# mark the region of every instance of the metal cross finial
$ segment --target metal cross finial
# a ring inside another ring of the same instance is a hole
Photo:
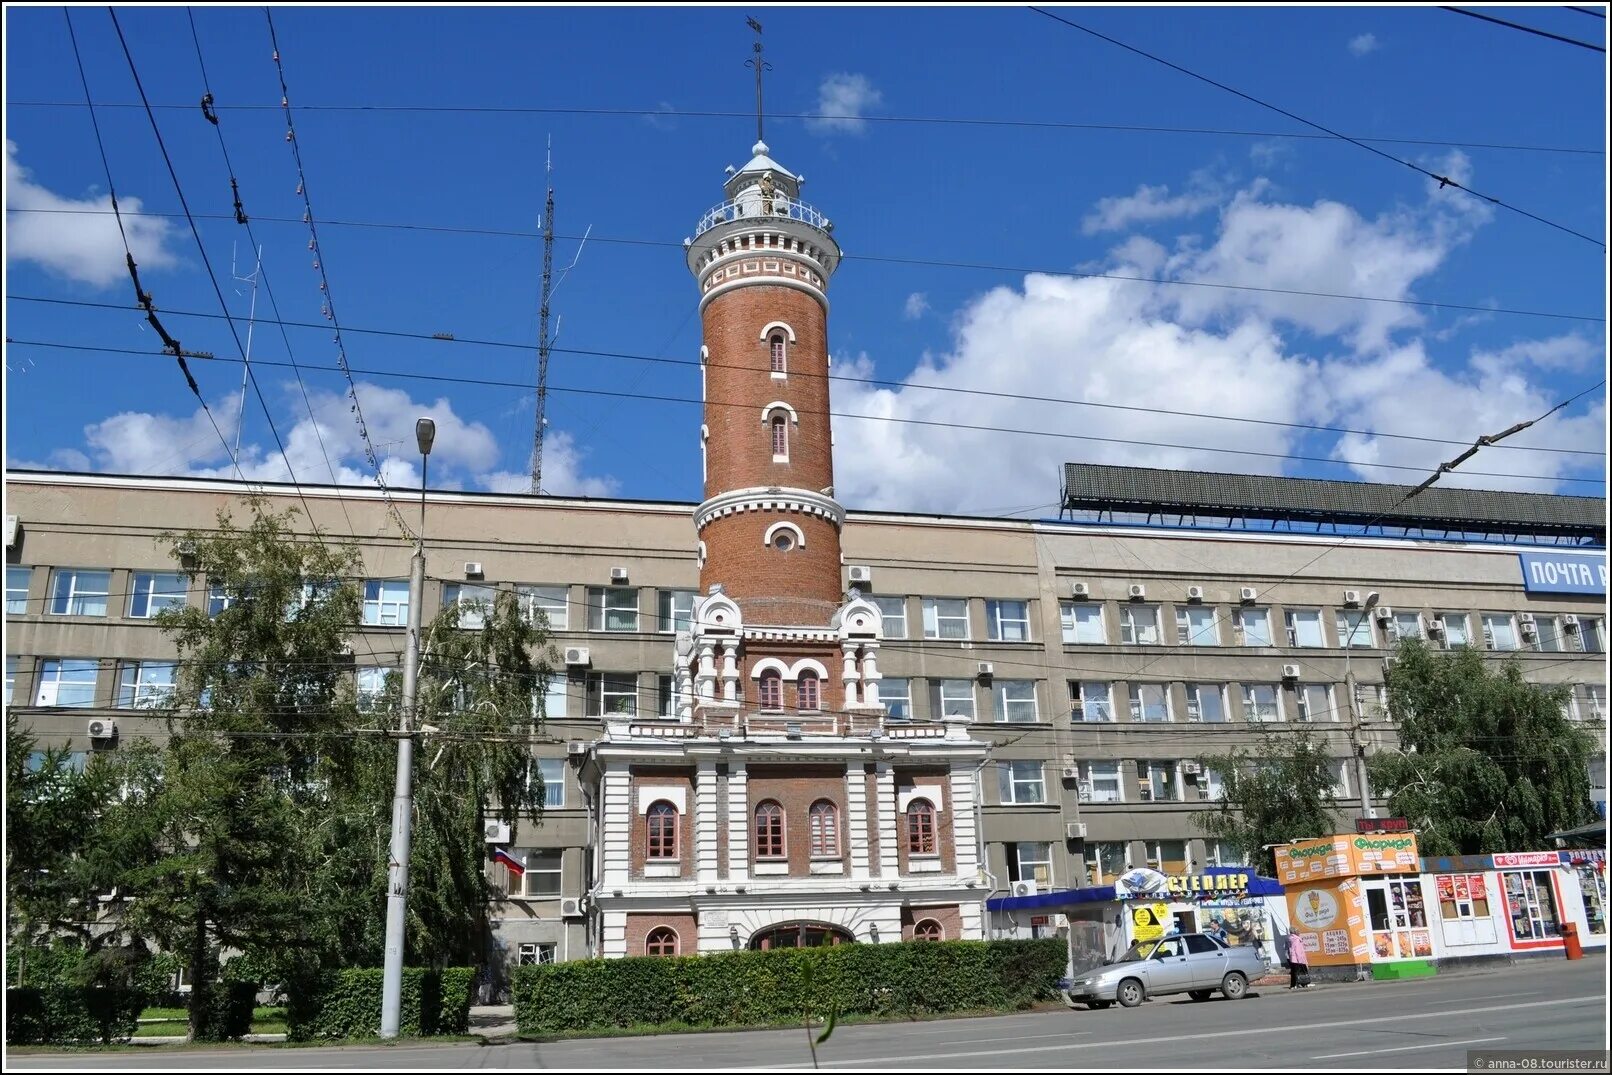
[[[746,61],[746,66],[752,66],[756,71],[757,142],[764,142],[763,131],[763,114],[762,77],[763,71],[772,69],[772,65],[763,60],[763,46],[761,41],[762,25],[752,17],[747,17],[747,24],[758,35],[753,47],[755,55],[752,59]]]

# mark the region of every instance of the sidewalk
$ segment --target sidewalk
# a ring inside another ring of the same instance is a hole
[[[495,1040],[511,1038],[517,1033],[514,1005],[478,1005],[471,1007],[469,1012],[468,1029],[472,1035],[489,1040]]]

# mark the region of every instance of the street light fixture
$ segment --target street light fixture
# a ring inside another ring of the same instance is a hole
[[[398,1037],[401,1019],[401,995],[412,818],[413,726],[417,697],[423,587],[425,571],[425,513],[428,460],[435,438],[435,421],[422,417],[416,421],[416,442],[422,458],[421,500],[421,520],[411,564],[404,671],[398,737],[398,754],[393,806],[384,953],[382,1010],[380,1035],[384,1040]]]

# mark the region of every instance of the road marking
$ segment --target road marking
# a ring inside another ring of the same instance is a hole
[[[1309,1058],[1313,1060],[1331,1059],[1426,1049],[1496,1042],[1508,1040],[1503,1036],[1428,1043],[1396,1047],[1319,1055]]]
[[[853,1066],[898,1060],[906,1067],[918,1061],[1047,1052],[1063,1049],[1108,1048],[1138,1045],[1149,1045],[1227,1037],[1246,1037],[1250,1032],[1247,1027],[1231,1030],[1193,1033],[1171,1036],[988,1050],[917,1055],[908,1055],[819,1061],[820,1066]],[[1259,1032],[1278,1034],[1284,1031],[1309,1032],[1320,1029],[1449,1018],[1451,1013],[1439,1012],[1378,1016],[1326,1022],[1309,1022],[1264,1028]],[[1514,1011],[1538,1007],[1566,1007],[1590,1004],[1601,1006],[1604,1002],[1602,997],[1586,997],[1569,1000],[1551,1000],[1471,1008],[1461,1014],[1474,1014],[1497,1011]],[[769,1065],[769,1071],[810,1067],[807,1063]],[[740,1070],[744,1068],[731,1068],[719,1070]]]
[[[1484,995],[1462,998],[1448,998],[1441,1000],[1429,1000],[1428,1004],[1469,1003],[1477,1000],[1492,999],[1497,999],[1510,997],[1535,995],[1529,992],[1515,992],[1508,993]]]
[[[1051,1034],[1027,1035],[1012,1035],[1011,1040],[1018,1041],[1051,1038],[1068,1038],[1082,1036],[1088,1036],[1094,1032],[1086,1031]],[[984,1043],[1005,1040],[1000,1037],[987,1037],[983,1038],[953,1039],[925,1039],[931,1040],[936,1044],[943,1044],[954,1045]]]

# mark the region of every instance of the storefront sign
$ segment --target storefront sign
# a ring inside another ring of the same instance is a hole
[[[1355,823],[1355,831],[1360,834],[1377,833],[1397,833],[1410,831],[1408,818],[1398,817],[1388,818],[1356,818]]]
[[[1328,878],[1393,873],[1413,873],[1419,871],[1415,834],[1337,836],[1287,845],[1276,849],[1278,879],[1285,884]]]
[[[1606,861],[1607,854],[1605,850],[1597,849],[1573,849],[1559,852],[1558,853],[1561,862],[1577,865],[1584,864],[1599,864],[1604,868]]]
[[[1527,853],[1496,853],[1492,857],[1495,868],[1551,867],[1561,863],[1560,852],[1529,852]]]
[[[1117,899],[1157,898],[1166,891],[1170,878],[1159,871],[1144,867],[1129,870],[1115,880],[1115,895]]]
[[[1298,922],[1307,930],[1323,930],[1333,925],[1339,918],[1339,906],[1337,898],[1333,892],[1317,888],[1311,888],[1300,892],[1295,902]]]
[[[1132,911],[1132,942],[1143,942],[1156,940],[1164,936],[1166,924],[1169,920],[1169,909],[1165,903],[1155,903],[1150,905],[1138,905]]]
[[[1562,553],[1552,552],[1521,552],[1519,556],[1525,591],[1532,593],[1565,593],[1607,595],[1608,567],[1605,554]]]

